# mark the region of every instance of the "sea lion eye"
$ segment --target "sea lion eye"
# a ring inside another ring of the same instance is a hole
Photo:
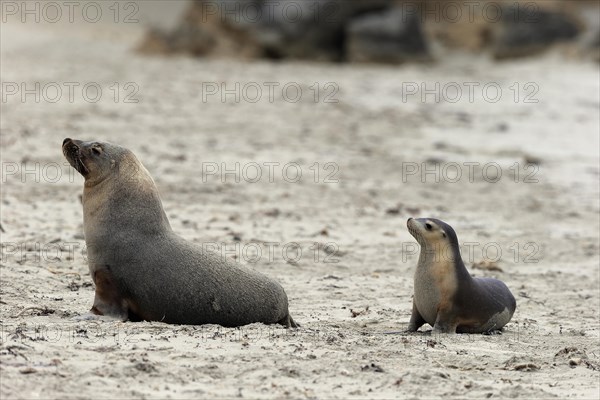
[[[425,226],[427,230],[432,230],[432,225],[430,223],[426,223]]]
[[[101,152],[101,148],[98,146],[93,146],[91,150],[92,150],[92,152],[96,155],[100,155],[102,151]]]

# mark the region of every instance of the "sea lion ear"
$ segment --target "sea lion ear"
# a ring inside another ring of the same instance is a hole
[[[444,238],[448,237],[447,236],[445,232],[442,232],[442,237]]]
[[[115,167],[116,165],[116,160],[112,159],[111,160],[111,169]]]

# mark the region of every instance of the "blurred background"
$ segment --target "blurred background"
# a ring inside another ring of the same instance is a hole
[[[289,296],[291,313],[305,328],[290,339],[216,340],[240,332],[228,330],[200,343],[194,328],[176,331],[159,323],[108,325],[133,330],[140,340],[134,345],[70,340],[35,341],[12,335],[0,337],[1,398],[106,394],[115,397],[284,397],[400,397],[421,394],[425,384],[432,396],[491,397],[597,396],[599,281],[600,2],[594,1],[221,0],[205,1],[1,1],[0,37],[0,155],[2,167],[0,229],[3,253],[0,271],[0,323],[28,328],[38,324],[61,324],[90,307],[93,292],[82,251],[65,256],[68,247],[83,248],[81,193],[83,181],[61,156],[64,137],[115,142],[131,149],[155,178],[173,229],[189,240],[226,246],[276,243],[274,256],[255,259],[235,250],[227,255],[280,280]],[[428,335],[380,337],[372,333],[400,329],[408,322],[418,248],[404,226],[408,217],[438,217],[456,228],[469,272],[503,279],[518,299],[517,313],[501,340],[490,336],[433,344]],[[290,242],[301,249],[298,259],[281,251]],[[97,368],[107,357],[114,363],[110,375]],[[48,257],[43,246],[58,247],[61,258]],[[41,312],[19,313],[32,305],[45,307]],[[8,349],[17,340],[26,340],[26,346]],[[531,364],[542,370],[527,376]],[[151,383],[157,375],[167,387]]]

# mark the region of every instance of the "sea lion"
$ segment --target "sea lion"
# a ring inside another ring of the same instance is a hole
[[[457,236],[452,227],[440,220],[431,218],[409,218],[407,222],[408,230],[421,246],[420,254],[414,280],[413,310],[407,331],[414,332],[425,323],[429,323],[433,328],[433,333],[484,333],[500,329],[509,322],[516,308],[515,298],[503,282],[492,278],[473,278],[466,269],[460,254]]]
[[[268,324],[278,323],[288,327],[298,326],[289,314],[287,296],[280,284],[261,274],[229,261],[217,254],[185,240],[173,232],[162,205],[158,190],[149,172],[131,151],[114,144],[92,141],[87,142],[66,138],[62,146],[63,154],[69,162],[85,179],[83,195],[84,230],[90,273],[95,284],[95,297],[91,313],[99,315],[106,315],[132,321],[159,321],[175,324],[217,324],[228,327],[240,326],[256,322]]]

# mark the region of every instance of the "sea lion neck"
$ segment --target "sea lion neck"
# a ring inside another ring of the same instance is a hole
[[[85,178],[84,185],[84,189],[87,188],[92,188],[96,186],[101,184],[107,180],[107,176],[101,176],[99,177],[89,178]]]
[[[419,265],[431,265],[435,263],[445,262],[449,262],[453,264],[457,271],[466,271],[458,246],[454,244],[444,241],[431,242],[426,240],[421,243],[421,249],[419,257]]]
[[[432,242],[425,240],[420,243],[421,247],[420,256],[421,257],[428,261],[435,262],[447,261],[452,262],[456,262],[457,260],[461,261],[460,254],[456,254],[453,248],[452,244],[442,241]]]
[[[173,231],[163,208],[158,189],[149,173],[144,166],[135,159],[130,159],[123,163],[115,164],[111,171],[99,179],[84,186],[83,206],[84,210],[84,219],[92,225],[102,226],[105,220],[104,216],[110,215],[110,225],[105,227],[105,232],[133,232],[149,234],[161,234]]]

